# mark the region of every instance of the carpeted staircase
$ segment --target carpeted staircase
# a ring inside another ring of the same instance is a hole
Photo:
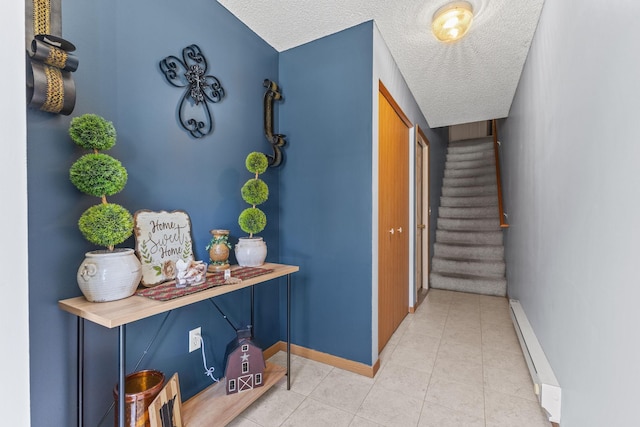
[[[443,183],[430,280],[430,284],[432,288],[500,296],[506,296],[506,285],[503,238],[499,220],[495,160],[492,137],[471,140],[453,141],[449,143]]]

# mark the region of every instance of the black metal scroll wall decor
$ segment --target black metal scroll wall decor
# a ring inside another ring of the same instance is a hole
[[[272,145],[274,156],[267,155],[269,162],[269,166],[274,167],[280,166],[283,158],[282,148],[285,144],[285,134],[273,134],[273,100],[282,100],[284,99],[279,91],[278,85],[274,82],[268,79],[265,79],[263,84],[267,89],[264,96],[264,127],[265,135],[268,141]]]
[[[207,62],[200,49],[197,45],[193,44],[182,49],[182,59],[170,55],[159,62],[160,68],[169,83],[176,87],[187,88],[179,104],[178,111],[179,121],[183,128],[196,138],[202,138],[213,131],[213,122],[208,102],[217,103],[224,97],[225,93],[218,79],[212,75],[207,75]]]
[[[27,75],[27,99],[29,107],[50,113],[67,115],[71,114],[75,106],[76,92],[72,74],[78,68],[78,59],[69,52],[75,51],[75,45],[61,38],[61,0],[26,0],[26,28],[25,35],[26,49],[28,54]]]

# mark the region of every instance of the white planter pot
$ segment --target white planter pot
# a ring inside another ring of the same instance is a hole
[[[266,244],[261,237],[254,237],[252,238],[239,238],[239,242],[235,246],[235,254],[239,265],[246,267],[257,267],[263,265],[267,254],[267,248]]]
[[[141,264],[132,249],[118,248],[112,251],[102,250],[87,252],[86,257],[80,266],[77,273],[77,282],[86,299],[91,302],[106,302],[126,298],[134,294],[140,282],[142,275]]]

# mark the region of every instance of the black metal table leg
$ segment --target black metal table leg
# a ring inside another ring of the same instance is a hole
[[[119,341],[118,370],[119,377],[118,388],[118,427],[124,427],[125,423],[125,373],[126,327],[126,323],[118,327]]]
[[[291,378],[290,371],[290,357],[291,335],[291,324],[290,320],[291,310],[291,275],[287,274],[287,327],[287,373],[286,371],[287,379],[287,390],[290,390],[290,382]]]
[[[84,387],[84,318],[78,316],[77,325],[77,406],[77,423],[78,427],[83,427],[84,425],[83,407]]]
[[[254,338],[255,325],[254,324],[254,300],[255,286],[251,286],[250,291],[250,297],[251,311],[250,309],[251,316],[250,320],[251,324],[251,338]]]

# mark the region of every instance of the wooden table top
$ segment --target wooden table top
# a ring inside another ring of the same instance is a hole
[[[108,328],[113,328],[171,310],[182,307],[214,297],[252,286],[299,271],[299,266],[266,263],[260,268],[273,269],[270,273],[253,278],[244,280],[238,284],[218,286],[167,301],[159,301],[136,295],[120,300],[96,303],[90,302],[83,296],[58,301],[59,307],[63,310],[90,321]],[[231,269],[240,268],[237,266],[232,266]]]

